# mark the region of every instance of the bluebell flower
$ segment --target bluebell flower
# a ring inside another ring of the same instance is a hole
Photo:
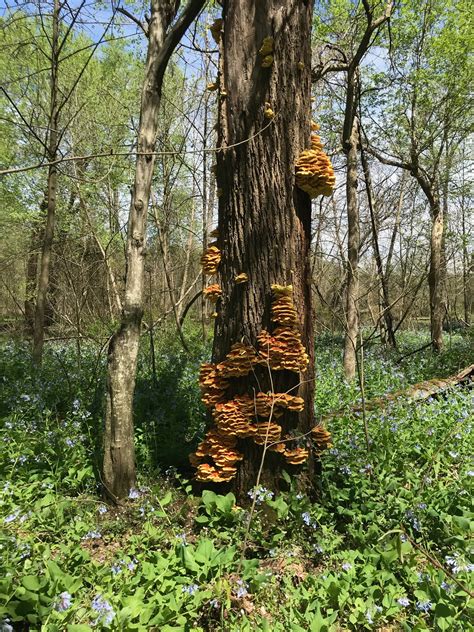
[[[135,488],[131,488],[129,491],[128,498],[131,499],[138,499],[140,496],[141,495],[138,489]]]
[[[248,496],[258,504],[258,505],[267,500],[271,500],[275,494],[269,490],[262,486],[259,486],[254,488],[248,492]]]
[[[15,521],[18,517],[20,513],[20,510],[15,510],[15,511],[4,518],[4,524],[8,524]]]
[[[421,612],[426,612],[430,611],[432,606],[432,602],[428,601],[418,601],[416,605],[417,610]]]
[[[456,459],[458,458],[459,454],[458,452],[450,451],[448,453],[451,458]]]
[[[344,571],[348,571],[352,569],[352,564],[348,562],[345,562],[342,564],[342,568]]]
[[[56,601],[55,608],[58,612],[62,612],[70,608],[72,604],[72,597],[70,593],[66,591],[64,591],[59,595],[59,599]]]
[[[341,467],[340,470],[341,473],[347,475],[351,475],[352,471],[350,467],[346,465],[345,465]]]
[[[452,590],[452,586],[449,582],[445,581],[443,581],[440,585],[440,586],[445,592],[449,592]]]
[[[248,584],[242,580],[240,579],[236,582],[237,586],[236,595],[237,598],[241,598],[247,595],[248,593]]]
[[[11,620],[7,618],[8,619],[1,620],[0,623],[0,632],[14,632],[14,629],[11,624],[10,626]]]
[[[430,436],[432,436],[434,433],[435,432],[433,428],[429,428],[427,431],[427,435]]]
[[[102,536],[100,532],[96,531],[89,531],[89,532],[85,534],[82,538],[82,540],[96,539],[100,539]]]
[[[75,399],[72,404],[73,408],[74,411],[78,411],[80,407],[80,401],[79,399]]]
[[[65,441],[65,442],[68,447],[72,447],[75,446],[76,442],[72,439],[71,438],[67,438]]]
[[[397,600],[397,602],[398,604],[403,607],[408,607],[410,603],[409,599],[406,597],[402,597]]]
[[[91,605],[93,610],[95,610],[99,615],[96,623],[101,622],[107,625],[111,623],[115,616],[115,612],[113,608],[109,602],[100,595],[96,595],[93,600]]]
[[[111,570],[114,575],[119,574],[122,570],[120,564],[114,564],[111,566]]]
[[[369,474],[372,472],[373,468],[372,464],[369,463],[364,466],[364,467],[360,469],[360,473],[365,474]]]
[[[138,562],[137,562],[136,558],[133,558],[127,565],[128,570],[132,572],[136,569],[137,565]]]
[[[373,623],[372,615],[370,611],[371,610],[367,610],[365,615],[366,619],[371,626]]]
[[[220,602],[215,598],[208,603],[212,606],[212,607],[216,609],[220,607]]]
[[[314,551],[318,554],[322,554],[324,551],[323,547],[321,545],[317,544],[316,543],[313,547]]]
[[[418,504],[418,508],[422,510],[425,510],[427,507],[426,503],[423,502]]]
[[[103,515],[103,514],[107,513],[108,510],[106,506],[104,505],[100,505],[98,508],[98,510],[99,514]]]
[[[303,498],[303,494],[299,492],[299,493],[296,494],[296,498],[297,500],[301,500]]]
[[[182,588],[182,592],[187,594],[192,595],[195,593],[199,590],[199,586],[196,584],[190,584],[192,585],[184,586]]]
[[[308,512],[304,512],[301,516],[303,520],[304,523],[308,526],[310,526],[311,522],[311,517],[309,513]]]

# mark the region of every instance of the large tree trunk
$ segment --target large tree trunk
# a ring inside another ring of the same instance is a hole
[[[44,201],[42,206],[46,211],[46,216],[37,289],[34,323],[32,357],[35,364],[39,365],[42,361],[44,338],[45,314],[49,281],[56,212],[57,178],[57,164],[51,164],[48,169],[47,186]],[[50,103],[47,158],[49,162],[54,162],[57,156],[59,132],[58,128],[59,120],[58,98],[59,36],[59,27],[60,7],[59,0],[54,0],[52,19],[51,54]]]
[[[278,419],[278,424],[296,427],[305,433],[313,426],[314,366],[314,341],[310,278],[311,203],[309,197],[295,186],[295,163],[301,151],[310,145],[310,84],[312,2],[271,0],[243,0],[235,2],[227,0],[224,4],[223,56],[221,61],[219,146],[232,146],[218,154],[217,183],[219,194],[218,246],[222,253],[220,272],[222,295],[218,308],[213,354],[213,361],[220,362],[236,341],[256,345],[257,335],[264,329],[271,332],[270,309],[272,284],[293,285],[295,306],[299,317],[302,341],[311,359],[306,373],[299,375],[284,370],[273,376],[275,391],[285,392],[302,382],[291,394],[298,394],[305,399],[305,411],[287,420]],[[263,449],[246,440],[238,447],[245,455],[239,466],[234,488],[240,501],[247,498],[247,492],[255,483]],[[281,469],[279,455],[267,455],[261,482],[273,490],[277,490]],[[262,68],[262,58],[258,51],[266,37],[273,37],[273,64]],[[235,284],[234,277],[243,272],[248,275],[248,283]],[[276,113],[271,123],[265,117],[266,103]],[[269,379],[264,370],[261,378],[269,388]]]
[[[438,197],[433,195],[434,201],[431,209],[432,217],[432,224],[430,246],[429,290],[430,298],[431,334],[432,347],[435,352],[440,351],[442,347],[442,328],[445,311],[445,299],[444,288],[446,272],[446,264],[444,250],[444,214]]]
[[[158,114],[164,73],[171,54],[187,27],[202,7],[204,0],[191,0],[178,21],[170,28],[180,5],[172,0],[151,0],[151,17],[148,30],[148,50],[141,101],[140,120],[138,134],[136,169],[129,214],[126,257],[125,295],[123,301],[120,327],[111,340],[108,351],[106,412],[104,438],[103,483],[107,494],[113,502],[126,497],[136,480],[133,422],[133,400],[141,324],[144,307],[143,295],[146,247],[146,235],[147,217],[155,159],[154,152],[158,122]]]

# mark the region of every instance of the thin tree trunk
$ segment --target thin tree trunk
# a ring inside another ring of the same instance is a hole
[[[433,350],[437,352],[441,350],[443,342],[442,337],[442,328],[445,311],[444,289],[445,277],[444,236],[444,213],[438,197],[435,197],[433,206],[431,210],[432,214],[432,225],[430,243],[430,266],[428,278],[429,282],[430,304],[431,330],[431,338]]]
[[[46,219],[43,238],[35,311],[32,355],[34,364],[38,365],[42,362],[44,339],[45,313],[49,283],[51,259],[55,224],[57,185],[57,165],[51,164],[48,169],[47,186],[43,206],[46,210]],[[50,110],[48,126],[48,143],[47,158],[50,163],[56,160],[57,155],[59,132],[58,128],[59,120],[58,102],[59,30],[60,5],[58,0],[54,0],[52,19],[51,54],[50,103]]]
[[[348,246],[346,300],[345,314],[346,320],[346,330],[344,348],[344,357],[343,362],[345,375],[347,380],[353,380],[356,374],[357,362],[356,353],[359,328],[359,308],[358,304],[359,284],[359,275],[358,271],[360,239],[359,212],[357,188],[358,178],[357,150],[359,135],[357,118],[354,114],[350,131],[350,135],[346,140],[344,146],[347,158],[346,191],[348,227]],[[347,89],[350,90],[351,80]]]
[[[361,145],[360,153],[366,186],[366,190],[371,221],[372,239],[377,272],[381,288],[381,301],[383,313],[383,318],[386,328],[387,341],[389,346],[396,348],[396,340],[393,329],[393,319],[390,306],[388,283],[384,270],[379,244],[377,222],[370,170],[365,151]]]
[[[144,281],[147,217],[155,159],[152,153],[155,147],[163,77],[170,56],[186,29],[202,7],[204,0],[190,0],[177,22],[170,28],[179,6],[175,1],[151,0],[151,16],[148,29],[148,48],[145,75],[142,91],[135,177],[130,206],[127,238],[125,288],[120,327],[110,341],[108,352],[106,407],[104,438],[103,483],[107,494],[114,502],[126,497],[136,480],[133,422],[133,400],[141,324],[144,306]]]

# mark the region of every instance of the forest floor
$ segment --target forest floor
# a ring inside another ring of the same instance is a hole
[[[361,402],[360,388],[344,383],[341,366],[341,341],[321,336],[317,341],[317,416],[346,407],[348,411],[329,421],[334,446],[323,455],[317,502],[311,501],[286,474],[287,491],[277,495],[263,488],[248,490],[258,501],[250,525],[248,509],[237,506],[232,494],[194,493],[182,464],[205,423],[197,386],[197,367],[207,352],[194,340],[192,359],[163,339],[157,351],[154,370],[147,348],[141,354],[136,397],[137,453],[141,479],[122,509],[108,507],[97,494],[97,469],[103,396],[104,360],[93,347],[82,347],[80,359],[75,345],[50,345],[41,371],[32,371],[27,346],[7,341],[0,346],[1,397],[0,404],[0,630],[76,631],[99,630],[326,632],[344,630],[414,631],[433,630],[464,631],[473,629],[472,534],[472,457],[473,393],[469,388],[455,388],[438,397],[417,402],[400,396],[383,409],[368,413],[368,447],[360,414],[350,414],[350,406]],[[452,375],[472,362],[472,337],[448,336],[445,350],[436,357],[427,349],[396,363],[399,356],[427,342],[423,333],[403,333],[399,352],[388,352],[375,345],[365,351],[365,397],[377,397],[427,379]],[[241,550],[248,530],[247,547]]]

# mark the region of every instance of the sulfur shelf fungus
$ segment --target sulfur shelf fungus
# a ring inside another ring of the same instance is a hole
[[[299,447],[294,449],[285,449],[284,456],[287,462],[292,465],[300,465],[307,460],[309,452],[304,448]]]
[[[228,382],[221,376],[217,370],[215,365],[205,363],[201,365],[199,381],[202,394],[202,401],[207,407],[212,408],[218,403],[222,401],[224,396],[225,391],[228,386]]]
[[[258,361],[257,354],[252,346],[241,343],[236,343],[232,345],[231,350],[227,355],[225,360],[221,363],[217,365],[217,369],[224,378],[237,377],[242,377],[248,375],[252,368]]]
[[[279,326],[271,336],[265,329],[257,337],[259,348],[260,363],[269,365],[272,370],[289,370],[297,373],[305,371],[309,362],[309,358],[301,341],[301,337],[298,331],[288,328]]]
[[[249,416],[242,411],[238,401],[232,400],[227,402],[217,404],[213,412],[213,418],[220,433],[228,437],[248,438],[255,434],[255,428],[251,425]]]
[[[219,249],[214,245],[210,245],[206,251],[201,258],[201,263],[203,268],[203,272],[209,275],[213,275],[217,273],[218,267],[221,260],[221,253]]]
[[[236,284],[240,284],[248,282],[248,276],[247,274],[242,272],[243,273],[240,273],[234,277],[234,280]]]
[[[298,187],[307,193],[312,198],[322,195],[328,196],[331,195],[335,185],[335,177],[333,168],[330,159],[324,151],[320,137],[316,134],[311,134],[311,149],[303,151],[296,162],[296,183]],[[311,129],[315,130],[319,128],[313,121]]]
[[[325,429],[321,426],[315,426],[311,431],[312,438],[315,445],[318,451],[321,452],[331,447],[332,445],[331,440],[331,436],[330,432]]]
[[[216,303],[222,294],[222,290],[218,284],[213,284],[203,289],[203,294],[206,299],[210,300],[211,303]]]
[[[253,438],[254,442],[258,445],[262,445],[274,443],[278,442],[281,438],[282,427],[279,425],[271,421],[268,421],[255,424],[255,434]]]

